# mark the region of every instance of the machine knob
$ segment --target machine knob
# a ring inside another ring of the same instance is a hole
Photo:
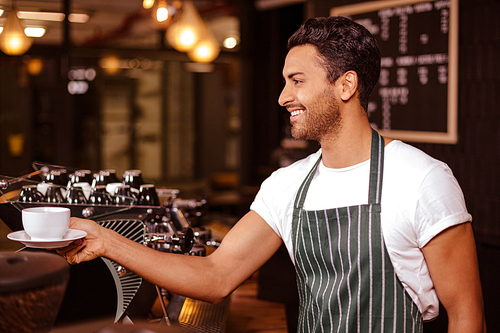
[[[94,208],[92,207],[87,207],[82,210],[82,216],[85,218],[89,218],[93,216],[95,212]]]
[[[172,236],[172,243],[180,248],[180,249],[182,253],[186,253],[190,251],[194,243],[194,233],[192,229],[193,228],[191,228],[186,227],[182,229],[182,231],[177,233],[176,236]]]
[[[117,269],[117,272],[119,276],[125,276],[128,272],[126,268],[122,266],[119,266],[115,269]]]

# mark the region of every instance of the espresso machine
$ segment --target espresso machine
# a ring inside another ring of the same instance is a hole
[[[210,230],[193,226],[192,220],[200,218],[206,209],[206,200],[182,199],[178,189],[159,188],[143,181],[141,170],[126,170],[122,177],[116,175],[116,171],[107,169],[96,172],[34,162],[33,172],[16,177],[0,176],[0,219],[14,232],[23,230],[21,212],[24,208],[55,206],[70,208],[71,216],[94,220],[103,227],[109,228],[134,241],[159,251],[184,255],[205,256],[208,248],[217,248],[220,241],[212,237]],[[201,332],[205,331],[202,326],[211,327],[206,331],[223,332],[230,299],[218,305],[213,305],[172,294],[168,291],[151,284],[119,264],[106,258],[100,258],[89,262],[85,262],[71,267],[70,279],[56,324],[64,325],[108,316],[112,317],[115,324],[132,323],[137,320],[157,321],[166,325],[175,325]],[[151,318],[150,309],[155,302],[160,302],[162,314],[159,318]],[[24,243],[28,246],[19,251],[46,251]]]

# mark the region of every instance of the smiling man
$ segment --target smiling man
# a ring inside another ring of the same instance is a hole
[[[214,253],[206,257],[183,256],[155,251],[133,242],[88,220],[73,219],[71,227],[86,230],[88,234],[86,238],[58,251],[72,264],[102,256],[108,257],[171,292],[211,302],[220,302],[270,258],[284,241],[296,269],[300,303],[298,332],[422,332],[422,323],[438,316],[439,300],[447,310],[450,332],[481,332],[485,330],[482,295],[470,215],[467,211],[462,192],[450,169],[443,163],[400,141],[381,137],[370,125],[366,112],[368,99],[380,73],[380,56],[375,40],[365,28],[344,17],[309,19],[289,40],[289,50],[283,70],[285,85],[278,102],[289,111],[293,138],[319,141],[321,149],[304,159],[274,172],[262,185],[248,213],[234,226]]]

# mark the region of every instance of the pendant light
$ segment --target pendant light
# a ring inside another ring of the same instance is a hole
[[[205,23],[204,25],[203,34],[200,40],[187,54],[190,59],[196,62],[207,63],[211,62],[216,59],[219,54],[220,50],[220,46],[215,36],[209,27]]]
[[[179,16],[177,20],[169,27],[166,33],[167,40],[172,47],[178,51],[183,52],[187,52],[193,48],[199,40],[203,32],[203,22],[201,17],[197,11],[194,5],[191,1],[185,1],[182,6],[182,11],[178,14]]]
[[[15,8],[13,7],[8,15],[2,32],[0,35],[0,48],[5,54],[10,55],[22,55],[31,47],[32,43],[32,39],[26,36],[24,29],[18,17]]]
[[[168,4],[166,0],[158,0],[153,2],[155,3],[154,4],[152,10],[152,15],[154,19],[155,24],[157,28],[164,29],[171,23],[172,17],[171,13],[170,13]]]
[[[148,9],[152,8],[154,4],[154,0],[143,0],[143,7],[144,9]]]

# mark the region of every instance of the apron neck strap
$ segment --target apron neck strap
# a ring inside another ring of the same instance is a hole
[[[305,200],[307,191],[319,164],[322,158],[321,154],[309,172],[305,179],[302,183],[296,196],[295,199],[294,207],[298,209],[302,208]]]
[[[370,171],[369,192],[368,203],[371,204],[380,203],[382,190],[383,165],[384,157],[384,144],[385,146],[384,138],[376,131],[372,128],[372,139],[371,150]]]
[[[378,132],[372,129],[371,155],[370,162],[370,171],[369,192],[368,203],[371,204],[380,203],[382,188],[383,162],[384,156],[384,139]],[[300,187],[293,206],[298,209],[302,208],[305,200],[307,191],[322,158],[322,156],[320,156],[310,171]]]

